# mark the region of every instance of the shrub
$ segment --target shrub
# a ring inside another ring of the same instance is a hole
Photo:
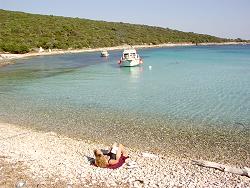
[[[11,44],[7,44],[1,45],[1,49],[5,52],[11,52],[9,53],[19,54],[28,53],[29,51],[29,50],[28,46],[27,46],[23,44],[17,44],[9,43]]]
[[[60,49],[92,47],[92,48],[108,46],[115,46],[125,44],[129,44],[133,45],[145,43],[150,44],[157,44],[171,42],[191,42],[195,43],[206,42],[220,42],[231,41],[228,39],[224,39],[212,36],[183,32],[166,28],[154,27],[150,26],[124,23],[117,23],[100,21],[96,21],[84,19],[55,16],[51,16],[32,14],[10,11],[0,10],[0,21],[1,25],[0,30],[0,50],[13,53],[25,53],[29,51],[29,49],[42,47],[46,49],[51,48],[51,49],[55,48]],[[235,41],[242,41],[242,39],[238,39]]]

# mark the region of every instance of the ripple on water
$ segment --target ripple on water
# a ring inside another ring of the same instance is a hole
[[[85,110],[81,109],[72,109],[67,106],[59,105],[49,109],[45,108],[34,109],[30,108],[26,108],[21,111],[17,112],[15,116],[8,114],[1,114],[1,119],[11,123],[29,126],[36,129],[44,131],[52,131],[75,138],[92,140],[108,144],[112,142],[121,142],[130,147],[142,150],[146,150],[155,152],[159,152],[167,156],[191,158],[200,158],[210,160],[214,160],[229,163],[249,165],[250,161],[248,156],[249,146],[245,143],[249,143],[249,129],[239,124],[234,124],[229,130],[228,125],[209,125],[204,121],[201,122],[176,119],[171,119],[161,116],[151,116],[147,114],[138,113],[136,114],[125,111],[115,112],[107,108],[102,110],[95,108],[91,105],[86,107]]]

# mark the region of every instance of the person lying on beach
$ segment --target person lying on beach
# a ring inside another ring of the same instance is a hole
[[[101,150],[97,149],[94,150],[95,160],[95,165],[102,168],[109,168],[113,169],[117,168],[121,166],[126,162],[124,161],[128,158],[128,154],[127,152],[122,144],[119,144],[117,147],[117,143],[114,143],[107,154],[104,154]]]

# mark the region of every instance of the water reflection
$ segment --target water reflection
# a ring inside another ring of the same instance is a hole
[[[143,67],[141,66],[137,66],[135,67],[123,67],[119,68],[121,69],[121,73],[122,72],[125,74],[130,75],[130,78],[132,82],[137,82],[140,77],[140,75],[141,75],[143,71]]]

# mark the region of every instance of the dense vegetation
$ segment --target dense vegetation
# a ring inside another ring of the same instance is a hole
[[[170,43],[190,42],[194,43],[213,42],[224,42],[230,40],[207,35],[198,34],[187,32],[183,32],[166,28],[155,27],[151,26],[122,23],[99,21],[95,21],[86,19],[62,17],[59,16],[31,14],[26,13],[2,10],[0,8],[0,51],[15,53],[25,53],[35,48],[42,47],[46,49],[50,48],[53,49],[66,49],[70,48],[74,49],[104,47],[115,46],[125,44],[129,44],[133,45],[138,44],[158,44],[172,42]]]

